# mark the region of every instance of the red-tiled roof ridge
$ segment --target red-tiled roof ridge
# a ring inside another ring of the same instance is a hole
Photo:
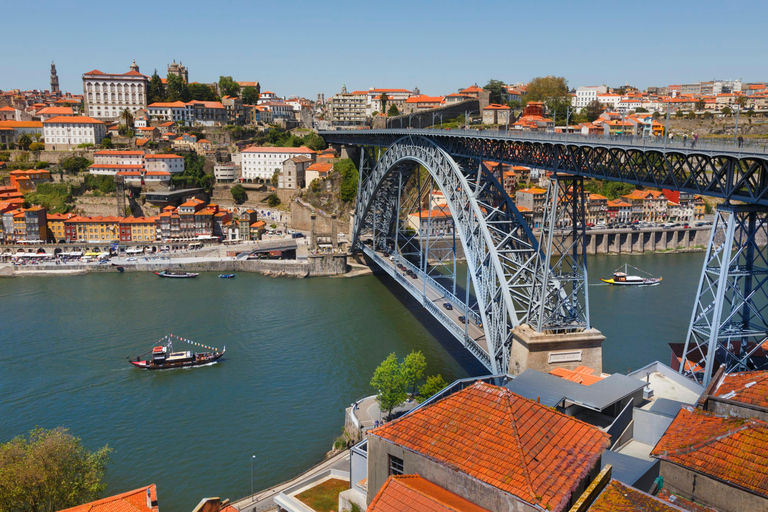
[[[723,375],[719,380],[712,394],[716,397],[761,407],[768,407],[768,371],[750,371],[748,372],[737,372]]]
[[[419,475],[393,475],[388,478],[368,507],[367,512],[424,512],[488,512],[488,510],[475,504],[463,497],[427,480]]]
[[[417,411],[369,431],[370,435],[420,454],[529,503],[561,511],[579,483],[585,477],[609,445],[608,435],[593,426],[522,397],[506,389],[481,382],[473,385]],[[478,445],[485,449],[482,460],[470,455],[478,451]],[[493,446],[516,446],[516,450],[494,450]],[[526,425],[524,431],[518,430],[518,423]]]
[[[59,512],[87,512],[102,508],[101,506],[108,505],[104,508],[110,512],[134,512],[141,511],[158,510],[157,504],[153,508],[146,507],[146,492],[149,487],[150,491],[150,497],[153,503],[157,503],[157,491],[155,483],[150,485],[105,498],[62,510]]]

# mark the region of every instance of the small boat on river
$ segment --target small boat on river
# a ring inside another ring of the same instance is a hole
[[[160,272],[154,272],[154,274],[160,277],[173,278],[194,278],[200,275],[197,273],[188,272],[180,271],[172,271],[167,269]]]
[[[219,275],[219,278],[225,279],[229,279],[237,277],[236,276],[236,274],[223,274]]]
[[[624,286],[651,286],[659,284],[662,280],[662,277],[645,277],[634,275],[630,275],[628,269],[631,266],[625,263],[622,272],[622,267],[620,267],[614,271],[612,278],[608,279],[602,278],[601,280],[606,283],[613,285]],[[634,269],[645,274],[650,275],[639,269],[632,267]]]
[[[141,369],[154,370],[184,368],[207,365],[215,363],[225,354],[226,347],[220,352],[215,348],[204,345],[180,338],[173,335],[169,335],[159,341],[151,350],[139,355],[134,359],[128,358],[129,362],[134,366]],[[174,352],[171,338],[175,338],[184,342],[209,349],[211,351],[205,352],[181,351]],[[151,354],[148,359],[143,359],[147,354]]]

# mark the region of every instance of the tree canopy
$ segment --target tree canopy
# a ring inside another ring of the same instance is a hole
[[[0,446],[0,511],[53,512],[97,499],[107,486],[103,481],[111,450],[106,446],[93,452],[89,451],[82,445],[81,440],[62,428],[50,430],[35,428],[26,436],[19,436]]]
[[[231,192],[234,201],[238,204],[242,204],[248,198],[247,193],[244,187],[240,184],[237,184],[232,187]]]
[[[394,103],[393,104],[392,103],[387,111],[387,115],[390,116],[395,116],[400,115],[400,111]]]
[[[244,104],[251,105],[256,105],[258,101],[259,97],[259,93],[254,86],[247,86],[242,89],[242,93],[241,97]]]
[[[546,101],[553,98],[570,97],[567,81],[564,77],[547,76],[545,77],[536,77],[528,84],[527,93],[525,97],[527,101]]]
[[[355,200],[357,192],[358,176],[358,170],[351,159],[342,159],[334,164],[334,170],[340,173],[342,177],[342,181],[340,187],[340,198],[346,202],[352,202]]]
[[[150,80],[147,91],[147,100],[148,104],[165,101],[165,88],[160,77],[156,69]]]
[[[445,388],[448,384],[442,377],[440,373],[439,375],[427,377],[426,381],[419,389],[419,394],[417,397],[417,401],[422,402],[435,394]]]
[[[490,103],[501,104],[503,100],[504,90],[505,86],[504,82],[496,79],[492,79],[482,88],[490,92]]]
[[[187,187],[198,187],[203,188],[206,193],[211,194],[215,180],[214,176],[205,172],[204,168],[205,164],[205,157],[192,153],[184,154],[185,164],[185,171],[181,174],[172,176],[173,185]]]
[[[190,93],[187,85],[183,78],[175,74],[170,74],[167,76],[166,89],[166,101],[173,102],[179,101],[186,102],[190,101]]]
[[[383,92],[380,96],[381,105],[382,105],[381,111],[386,113],[386,106],[389,99],[387,94],[385,93],[387,92]]]
[[[231,76],[220,76],[219,83],[219,89],[222,96],[227,96],[238,97],[240,94],[240,85],[233,80]]]
[[[592,122],[599,118],[602,113],[604,109],[598,100],[593,100],[589,103],[588,103],[584,109],[583,114],[585,115],[588,122]]]
[[[192,83],[187,85],[187,89],[189,93],[190,100],[205,101],[218,101],[218,97],[213,89],[209,85],[197,83]]]
[[[404,402],[408,396],[408,389],[412,388],[415,394],[416,383],[422,378],[427,365],[425,358],[420,351],[413,351],[399,364],[395,353],[391,353],[376,369],[370,384],[377,390],[377,401],[382,411],[387,411],[387,415],[391,415],[392,410]]]
[[[92,163],[91,161],[83,157],[75,156],[71,156],[61,161],[60,165],[63,169],[69,173],[75,174],[79,172],[87,169]]]
[[[27,151],[30,147],[33,141],[31,136],[27,133],[23,133],[17,140],[18,147],[22,150]]]

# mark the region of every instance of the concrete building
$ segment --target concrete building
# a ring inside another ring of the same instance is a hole
[[[560,512],[569,509],[599,472],[601,457],[610,444],[608,435],[594,427],[503,388],[480,382],[368,432],[367,483],[367,500],[371,505],[390,476],[417,475],[448,492],[458,494],[476,506],[491,510],[509,510],[531,512],[545,510]]]
[[[424,95],[414,95],[405,100],[401,113],[406,114],[410,114],[441,107],[445,105],[445,98],[440,96],[433,97]]]
[[[224,107],[226,111],[227,121],[228,124],[233,124],[240,125],[245,124],[245,111],[244,111],[242,99],[238,97],[225,96],[221,98],[221,103]]]
[[[214,169],[214,176],[217,182],[222,182],[224,183],[237,181],[239,172],[238,165],[234,162],[227,162],[225,163],[219,163],[215,164]]]
[[[452,236],[454,229],[454,223],[449,208],[447,206],[436,206],[430,210],[423,210],[419,212],[410,213],[406,222],[406,227],[411,228],[422,237],[430,236],[431,237],[441,237]]]
[[[279,176],[279,181],[278,188],[285,189],[302,189],[306,187],[306,170],[312,163],[312,159],[305,156],[297,156],[288,159],[283,162],[282,170]]]
[[[576,89],[576,97],[573,97],[572,106],[579,111],[585,107],[591,102],[598,99],[598,94],[605,94],[609,91],[606,85],[602,85],[598,86],[582,86]]]
[[[155,172],[164,171],[173,174],[183,173],[185,169],[184,157],[172,154],[148,154],[144,156],[145,162],[145,168],[147,172]]]
[[[368,95],[367,91],[355,91],[349,94],[344,84],[340,93],[328,99],[327,105],[328,119],[332,127],[355,127],[365,125],[368,118],[367,111],[367,101]]]
[[[150,104],[147,108],[147,113],[150,119],[156,121],[161,121],[179,123],[186,125],[192,124],[193,120],[193,110],[192,106],[180,101],[175,102],[158,102]]]
[[[328,174],[333,170],[333,164],[327,163],[313,163],[306,168],[305,175],[305,186],[310,186],[313,182],[313,181],[322,179],[328,176]]]
[[[747,419],[716,415],[687,406],[683,406],[650,454],[660,460],[660,475],[664,480],[664,487],[673,493],[724,512],[739,512],[749,510],[768,510],[768,480],[766,476],[766,451],[768,447],[768,423],[753,418]]]
[[[227,114],[227,110],[220,102],[212,101],[199,101],[193,100],[187,104],[191,104],[193,110],[192,115],[193,123],[205,126],[217,126],[226,125],[228,120]]]
[[[534,187],[516,191],[515,198],[515,202],[518,207],[522,206],[532,212],[533,212],[533,223],[530,228],[537,229],[541,227],[543,215],[544,205],[546,198],[546,190],[539,188]]]
[[[44,122],[54,117],[61,116],[73,116],[74,114],[72,108],[68,106],[62,107],[46,107],[41,109],[36,112],[36,116],[40,117],[40,120]]]
[[[125,217],[120,220],[118,224],[120,242],[154,242],[156,239],[156,230],[155,217]]]
[[[45,208],[38,206],[33,206],[24,210],[25,230],[25,239],[29,241],[45,241],[49,239],[47,224],[47,217]]]
[[[139,72],[139,68],[134,61],[127,73],[119,74],[111,74],[102,72],[96,69],[82,75],[85,105],[85,113],[92,118],[103,120],[114,120],[119,119],[122,112],[127,109],[133,114],[140,109],[147,108],[147,98],[146,94],[149,78]]]
[[[80,116],[58,116],[49,119],[43,122],[43,131],[46,149],[55,151],[67,150],[75,148],[81,144],[86,144],[99,145],[106,135],[106,124],[102,121],[90,117]]]
[[[366,115],[370,118],[375,111],[385,115],[392,105],[396,106],[401,113],[403,109],[406,100],[414,94],[411,90],[404,89],[373,88],[368,89],[366,103],[367,101]],[[386,108],[383,107],[381,98],[382,94],[386,94],[387,98],[386,104]]]
[[[39,121],[24,121],[9,120],[5,121],[0,121],[0,143],[5,144],[16,143],[22,134],[27,134],[31,136],[37,134],[44,135],[44,130],[43,123]]]
[[[289,159],[298,156],[304,156],[311,159],[314,158],[315,152],[307,147],[291,148],[275,147],[262,147],[252,146],[243,150],[241,154],[241,160],[242,178],[251,181],[258,179],[267,180],[271,179],[276,171],[281,171],[284,162]]]
[[[491,104],[482,109],[483,119],[483,124],[494,125],[507,125],[510,121],[511,108],[507,105]]]

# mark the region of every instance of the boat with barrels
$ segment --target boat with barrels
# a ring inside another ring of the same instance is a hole
[[[629,265],[625,263],[622,272],[622,267],[620,267],[614,271],[612,278],[608,279],[603,278],[600,280],[608,284],[622,286],[650,286],[659,284],[662,280],[662,277],[654,277],[647,273],[635,267],[631,267],[640,272],[648,275],[650,277],[645,277],[629,274]]]
[[[154,370],[182,368],[186,368],[214,364],[225,354],[226,346],[219,353],[218,349],[197,343],[172,335],[168,335],[152,346],[152,349],[134,358],[128,358],[129,362],[134,366],[141,369]],[[190,344],[205,348],[210,350],[205,352],[195,352],[190,350],[173,352],[172,337]],[[150,355],[147,359],[143,359],[146,355]]]
[[[154,274],[160,277],[171,278],[194,278],[200,275],[196,273],[181,271],[172,271],[167,269],[160,272],[154,272]]]

